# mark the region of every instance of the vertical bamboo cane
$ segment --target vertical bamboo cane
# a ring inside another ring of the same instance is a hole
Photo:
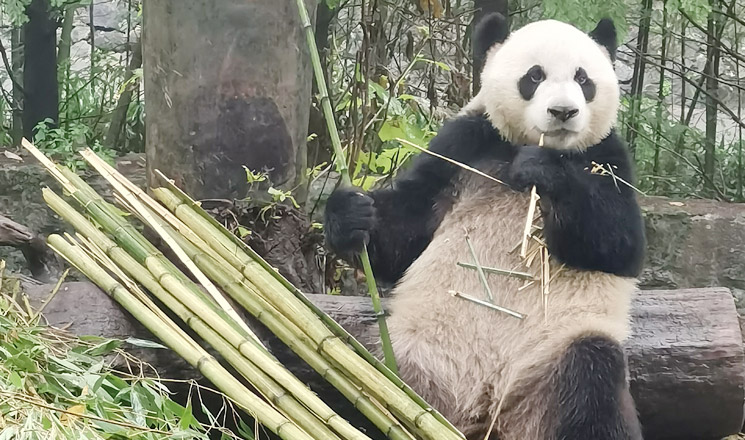
[[[305,31],[311,60],[324,114],[335,155],[335,160],[344,185],[351,186],[351,180],[336,125],[317,48],[311,23],[303,0],[296,0],[302,25]],[[366,246],[364,246],[360,256],[361,262],[364,270],[369,292],[377,318],[385,362],[389,369],[397,375],[398,372],[390,337],[385,318],[385,313],[382,306]]]

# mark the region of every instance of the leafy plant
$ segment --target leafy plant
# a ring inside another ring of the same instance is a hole
[[[545,0],[541,2],[545,18],[551,18],[571,23],[578,27],[587,31],[593,29],[599,20],[603,18],[611,18],[614,22],[618,31],[619,41],[622,41],[628,31],[628,24],[626,18],[628,15],[628,6],[626,0]]]
[[[170,391],[163,383],[143,376],[119,376],[107,367],[112,356],[132,361],[135,372],[137,361],[122,351],[123,341],[90,337],[79,339],[38,325],[38,316],[19,306],[9,294],[18,295],[18,284],[3,279],[0,273],[0,281],[5,281],[0,298],[0,407],[0,428],[3,438],[25,440],[135,439],[144,440],[167,438],[207,439],[206,430],[195,418],[190,402],[184,407],[169,398]]]
[[[79,121],[71,122],[61,127],[54,128],[52,120],[48,119],[37,125],[34,140],[35,143],[40,149],[73,169],[85,168],[85,162],[80,159],[77,153],[84,148],[89,147],[106,158],[110,163],[113,158],[113,151],[104,148],[98,140],[94,138],[91,127]]]

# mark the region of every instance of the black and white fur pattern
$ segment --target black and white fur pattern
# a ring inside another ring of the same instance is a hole
[[[530,24],[508,36],[503,17],[494,15],[484,18],[473,37],[487,52],[480,93],[458,117],[446,123],[430,144],[430,150],[473,166],[506,182],[498,184],[423,153],[387,188],[365,193],[349,189],[338,189],[329,199],[326,212],[327,244],[349,258],[367,241],[375,273],[385,281],[396,282],[388,322],[402,378],[472,439],[482,439],[499,407],[493,438],[504,440],[641,440],[641,431],[627,383],[626,364],[621,345],[628,335],[629,306],[643,257],[645,243],[642,220],[633,189],[620,181],[632,182],[632,166],[624,145],[613,131],[620,93],[612,62],[615,52],[615,28],[605,19],[589,35],[561,22],[543,21]],[[452,290],[483,298],[483,285],[474,271],[455,264],[472,260],[463,234],[467,228],[481,265],[525,270],[514,248],[521,240],[532,186],[537,188],[544,225],[544,235],[552,260],[552,277],[546,317],[539,283],[523,289],[524,281],[499,275],[488,276],[495,303],[527,315],[522,320],[450,295]],[[615,177],[590,173],[593,162],[612,168]],[[545,147],[536,146],[541,133],[545,133]]]

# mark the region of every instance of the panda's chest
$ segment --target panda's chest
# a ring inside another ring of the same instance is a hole
[[[499,266],[499,268],[516,270],[516,265],[521,264],[517,250],[522,240],[530,203],[530,194],[513,191],[505,187],[488,185],[488,187],[476,188],[467,186],[461,190],[461,195],[435,233],[432,243],[425,253],[432,250],[441,256],[448,255],[463,260],[454,262],[464,264],[473,263],[472,247],[481,265],[487,266]]]

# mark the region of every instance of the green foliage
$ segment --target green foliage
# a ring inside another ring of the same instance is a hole
[[[592,30],[600,19],[605,18],[611,18],[615,23],[620,41],[622,42],[628,30],[628,24],[626,20],[628,8],[627,1],[623,0],[545,0],[541,2],[545,18],[551,18],[571,23],[583,30],[588,31]]]
[[[292,190],[286,190],[278,189],[270,184],[268,173],[253,171],[244,166],[247,178],[247,182],[249,186],[246,201],[259,207],[259,215],[262,221],[266,221],[266,214],[270,213],[273,218],[274,212],[278,205],[290,202],[295,209],[300,207],[292,193]],[[239,228],[238,232],[242,238],[250,234],[250,231],[244,228]]]
[[[89,140],[102,142],[107,133],[112,114],[118,102],[118,98],[125,88],[135,86],[142,78],[142,70],[138,69],[128,81],[124,81],[126,69],[118,57],[97,50],[91,71],[73,71],[64,63],[58,70],[61,96],[60,109],[60,122],[62,126],[77,122],[84,122],[90,129]],[[128,144],[142,145],[141,134],[138,129],[144,123],[144,102],[139,99],[133,99],[128,108],[122,145],[116,146],[120,152],[139,150],[135,148],[126,148]]]
[[[25,12],[26,8],[31,1],[32,0],[0,0],[0,10],[3,16],[7,18],[11,26],[19,26],[27,22],[28,18]]]
[[[336,9],[341,5],[342,1],[343,0],[322,0],[327,6],[328,8],[332,10]]]
[[[170,399],[168,389],[158,381],[142,377],[121,378],[108,369],[107,356],[118,356],[135,361],[119,349],[124,341],[93,338],[75,339],[37,325],[36,318],[26,312],[4,293],[0,298],[0,407],[0,427],[2,438],[24,440],[133,439],[137,440],[172,439],[208,439],[205,430],[195,418],[190,403],[185,407]],[[5,286],[11,285],[6,278]]]
[[[708,16],[711,11],[711,6],[709,0],[667,0],[666,5],[666,9],[670,12],[675,12],[679,10],[683,11],[699,24],[704,23],[704,28]]]
[[[91,127],[79,121],[70,122],[59,128],[53,128],[53,121],[48,119],[37,125],[34,142],[37,147],[55,159],[74,169],[86,168],[86,162],[80,159],[79,151],[88,147],[111,163],[113,156],[113,151],[104,148],[94,136]]]

